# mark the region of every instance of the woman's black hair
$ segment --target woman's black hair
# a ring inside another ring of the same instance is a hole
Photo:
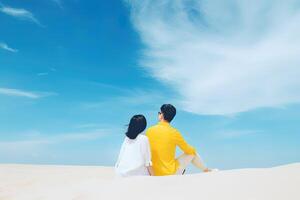
[[[146,118],[142,115],[134,115],[131,119],[129,125],[128,124],[128,129],[126,133],[125,133],[127,137],[131,139],[135,139],[140,133],[144,131],[147,125],[147,123]]]

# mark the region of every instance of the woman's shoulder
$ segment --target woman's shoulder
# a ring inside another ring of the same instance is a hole
[[[148,141],[148,140],[147,136],[143,134],[139,134],[138,137],[139,140],[144,141]]]

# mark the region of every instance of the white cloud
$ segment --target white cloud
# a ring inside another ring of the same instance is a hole
[[[0,5],[0,12],[1,12],[8,15],[16,18],[22,20],[27,20],[35,23],[43,27],[43,26],[35,16],[29,11],[25,9],[21,8],[14,8],[2,5]]]
[[[0,94],[10,96],[25,97],[27,98],[36,99],[48,96],[56,95],[56,93],[48,92],[34,92],[17,89],[11,88],[1,88],[0,86]]]
[[[146,47],[144,51],[144,57],[141,61],[142,65],[148,69],[155,78],[171,86],[179,93],[181,108],[199,114],[216,114],[227,115],[263,107],[276,107],[291,103],[300,103],[300,97],[300,25],[299,1],[293,0],[288,0],[283,3],[279,1],[263,0],[246,1],[234,0],[225,1],[209,0],[200,1],[192,0],[127,0],[131,10],[131,18],[133,23]]]
[[[6,43],[0,42],[0,48],[5,49],[3,50],[9,51],[14,53],[18,52],[18,50],[13,48],[9,47]]]

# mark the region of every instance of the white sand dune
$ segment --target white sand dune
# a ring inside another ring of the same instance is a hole
[[[206,200],[300,200],[300,163],[265,169],[249,169],[231,170],[182,176],[152,177],[115,178],[112,168],[106,167],[72,166],[28,165],[14,165],[4,164],[0,165],[0,200],[62,200],[76,200],[87,199],[108,200],[112,199],[117,200],[145,200],[149,199],[154,200],[167,199],[178,200],[187,199]]]

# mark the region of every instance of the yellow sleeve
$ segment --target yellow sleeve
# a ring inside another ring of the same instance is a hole
[[[180,133],[180,132],[176,130],[175,135],[175,142],[177,146],[179,146],[182,151],[186,154],[191,155],[195,155],[196,153],[196,149],[188,144],[184,139]]]
[[[148,137],[149,137],[150,128],[149,127],[146,131],[145,135]]]

